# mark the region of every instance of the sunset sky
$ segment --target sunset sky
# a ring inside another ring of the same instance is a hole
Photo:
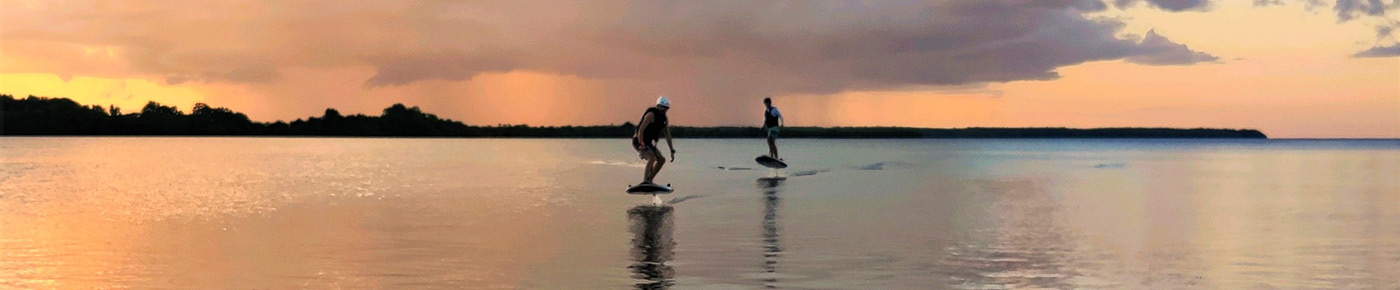
[[[0,0],[0,94],[68,97],[84,104],[116,105],[131,113],[150,100],[189,109],[198,101],[243,112],[259,122],[320,116],[326,108],[375,115],[394,102],[420,106],[424,111],[473,124],[587,125],[632,122],[661,94],[673,99],[672,123],[687,125],[758,125],[764,96],[772,96],[791,125],[958,127],[1203,127],[1260,129],[1272,137],[1400,137],[1400,28],[1400,0],[1106,0],[778,1],[60,1]]]

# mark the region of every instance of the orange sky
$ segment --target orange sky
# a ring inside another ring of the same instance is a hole
[[[847,2],[804,2],[667,4],[608,1],[591,3],[529,2],[451,4],[360,1],[352,5],[306,2],[293,4],[248,2],[30,1],[3,0],[0,46],[0,93],[73,98],[83,104],[117,105],[129,112],[152,100],[189,110],[197,101],[227,107],[261,121],[286,120],[318,115],[329,106],[344,112],[373,114],[395,102],[419,106],[428,112],[474,124],[606,124],[633,121],[659,94],[673,97],[675,123],[690,125],[752,125],[761,120],[759,99],[772,95],[791,125],[963,127],[980,126],[1116,127],[1121,126],[1257,128],[1274,137],[1400,137],[1400,54],[1395,30],[1400,4],[1356,12],[1296,1],[1259,6],[1247,1],[1204,1],[1204,5],[1180,9],[1167,3],[1194,3],[1200,1],[1075,1],[1069,6],[1021,1]],[[1375,57],[1357,57],[1359,51],[1390,51]]]

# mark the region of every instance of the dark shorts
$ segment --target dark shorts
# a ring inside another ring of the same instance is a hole
[[[650,152],[660,155],[660,152],[657,148],[655,142],[641,142],[634,137],[631,142],[635,150],[640,154],[644,154]]]
[[[767,138],[773,139],[774,138],[778,138],[779,131],[779,127],[774,126],[776,127],[769,127],[765,130],[767,133]]]

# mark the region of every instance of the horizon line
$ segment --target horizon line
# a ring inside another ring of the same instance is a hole
[[[978,126],[956,127],[925,127],[898,125],[875,126],[835,125],[837,126],[782,126],[792,128],[881,128],[904,129],[956,130],[975,129],[1063,129],[1086,130],[1115,129],[1157,129],[1190,130],[1198,129],[1213,130],[1251,130],[1263,133],[1263,131],[1255,128],[1195,127],[1173,127],[1151,126],[1134,127],[1128,126],[1107,127],[1033,126],[1020,126],[994,127]],[[432,115],[446,121],[458,122],[464,125],[478,127],[506,127],[523,126],[531,128],[588,127],[610,127],[621,126],[633,123],[629,120],[621,123],[591,124],[542,125],[499,123],[493,125],[477,124],[471,124],[458,120],[439,117],[435,113],[422,112],[420,108],[420,113]],[[749,125],[721,124],[722,125],[692,126],[676,125],[672,127],[702,128],[756,128],[760,126]],[[249,120],[256,123],[274,124],[279,122],[288,124],[298,121],[308,121],[313,118],[324,118],[324,112],[322,116],[310,116],[287,120],[277,119],[273,121],[265,121]],[[103,107],[98,104],[84,104],[67,97],[40,96],[31,94],[27,97],[52,100],[59,99],[71,101],[85,107],[90,106]],[[418,109],[417,105],[411,106],[398,102],[384,108],[388,109],[398,105],[410,109]],[[147,102],[148,105],[153,103],[159,106],[166,106],[180,110],[179,106],[167,105],[153,100]],[[211,108],[230,108],[214,106],[204,102],[196,102],[192,110],[202,104]],[[356,116],[373,117],[378,117],[383,115],[370,115],[362,113],[348,115],[342,115],[342,117]],[[7,96],[16,100],[24,100],[8,93],[0,93],[0,96]],[[328,106],[325,110],[335,110],[338,114],[340,110]],[[121,115],[139,115],[140,111],[132,113],[126,113]],[[106,108],[113,108],[116,104],[107,104]],[[245,115],[247,114],[229,109],[235,113]],[[179,111],[183,114],[189,114],[194,112],[187,112]]]

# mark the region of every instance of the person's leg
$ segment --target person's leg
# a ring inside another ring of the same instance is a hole
[[[644,148],[643,155],[647,157],[648,163],[646,167],[644,178],[644,183],[653,183],[654,176],[655,176],[659,166],[659,162],[657,158],[660,156],[652,147],[648,146]]]
[[[645,145],[639,145],[635,142],[633,144],[639,153],[640,158],[646,161],[643,174],[644,176],[643,183],[647,183],[651,181],[652,172],[654,167],[655,161],[654,157],[652,154],[653,150],[648,149]]]
[[[767,141],[770,148],[770,156],[776,159],[779,159],[778,153],[777,146],[776,148],[777,128],[775,127],[769,127],[767,133]]]
[[[775,138],[774,138],[770,136],[767,140],[768,145],[770,149],[770,157],[777,158],[778,158],[778,154],[775,142]]]
[[[656,162],[649,176],[648,181],[654,180],[656,176],[665,164],[666,160],[663,154],[656,148],[652,146],[652,151],[654,155],[654,159]]]
[[[647,161],[645,166],[644,171],[643,183],[650,183],[651,179],[652,173],[655,163],[654,159],[651,157],[649,153],[643,153],[644,157]]]

